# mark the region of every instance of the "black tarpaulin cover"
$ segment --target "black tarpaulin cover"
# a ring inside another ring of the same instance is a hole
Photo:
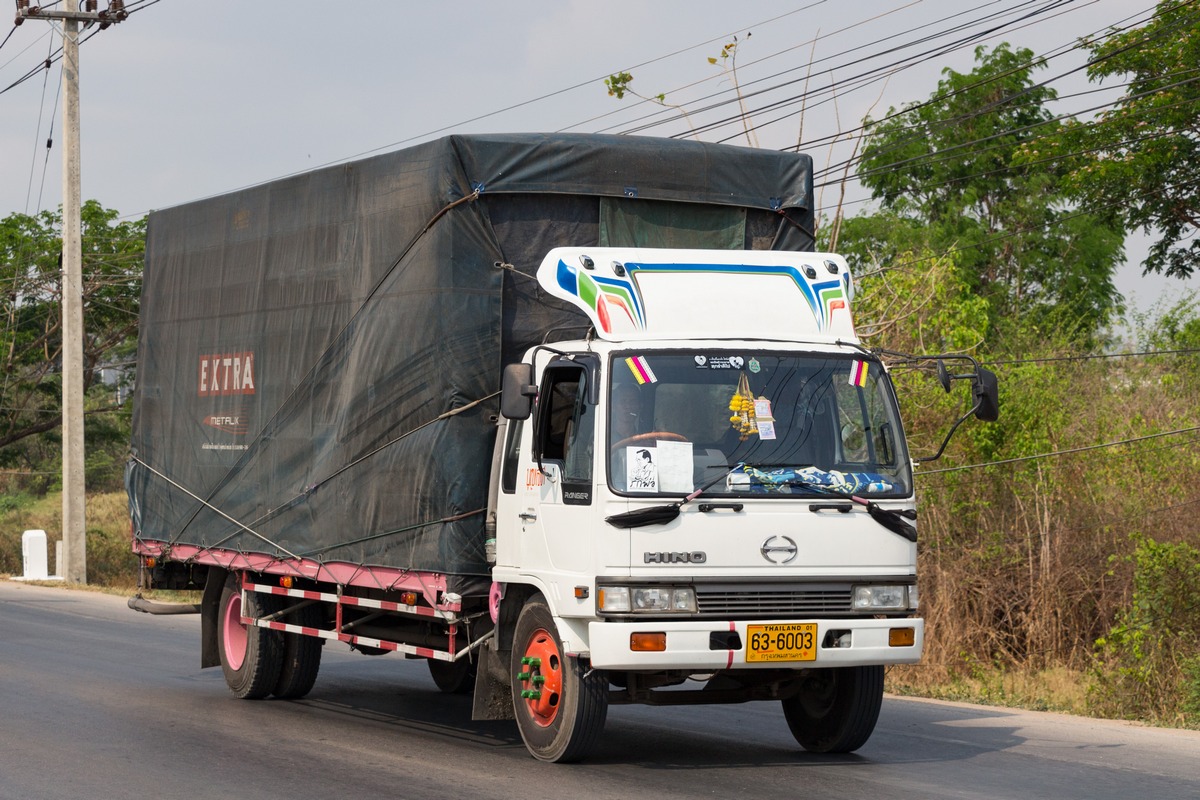
[[[549,248],[562,245],[732,246],[759,249],[812,249],[811,160],[803,155],[653,138],[582,135],[463,135],[153,213],[149,221],[142,300],[131,463],[126,477],[135,526],[141,539],[287,557],[443,572],[457,578],[456,589],[474,591],[487,573],[483,547],[485,510],[501,369],[553,329],[585,326],[584,316],[541,292],[534,281],[496,264],[531,276]]]

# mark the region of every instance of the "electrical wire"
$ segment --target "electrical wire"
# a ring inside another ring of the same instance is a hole
[[[934,33],[927,33],[916,41],[894,45],[880,52],[847,61],[847,64],[858,64],[912,47],[932,42],[938,38],[963,31],[971,26],[980,24],[1006,13],[1012,13],[1013,9],[1001,11],[953,27],[947,30]],[[909,66],[925,62],[944,54],[936,48],[870,70],[850,80],[858,80],[864,75],[873,74],[909,62]],[[792,85],[803,82],[807,83],[812,78],[811,74],[804,77],[791,79],[776,85],[746,93],[745,96],[759,96]],[[949,47],[948,52],[970,44],[991,34],[987,31],[968,35],[958,41],[957,46]],[[624,134],[639,133],[667,122],[678,121],[683,117],[677,116],[651,124],[619,131]],[[741,85],[748,86],[803,69],[810,68],[812,64],[805,64]],[[737,96],[688,112],[694,114],[734,104],[738,102]],[[861,46],[849,49],[849,53],[877,44],[889,42],[895,39],[894,34]],[[741,93],[742,86],[709,95],[708,98]],[[744,115],[738,114],[713,124],[730,124],[740,121]],[[845,64],[816,73],[819,75],[831,75]],[[908,33],[926,30],[928,26],[917,26],[903,33]],[[811,63],[817,63],[845,55],[840,53],[836,56],[830,56]],[[1053,0],[1052,5],[1058,5],[1071,0]],[[952,19],[966,12],[944,18],[944,20]],[[794,99],[798,100],[807,96],[807,92]],[[1030,5],[1034,0],[1030,0],[1020,5]],[[992,31],[1002,29],[1005,25],[1000,25]],[[759,113],[761,108],[749,113]],[[677,138],[685,134],[673,134]],[[943,44],[942,49],[948,48]]]
[[[790,119],[800,113],[804,113],[827,102],[833,102],[847,94],[872,85],[881,80],[889,79],[900,72],[939,57],[943,57],[984,39],[991,38],[1000,28],[980,32],[969,37],[929,51],[916,60],[881,67],[852,79],[849,91],[845,85],[845,81],[832,85],[827,89],[822,89],[821,93],[828,92],[831,97],[809,105],[807,94],[796,97],[775,101],[753,112],[758,113],[798,105],[803,106],[797,111],[792,111],[753,126],[751,130],[762,128]],[[718,143],[728,141],[730,137],[716,140]]]
[[[593,86],[613,74],[609,73],[588,80],[492,111],[433,129],[351,155],[331,160],[317,165],[220,192],[220,194],[252,188],[275,181],[307,173],[313,170],[345,163],[467,125],[479,121],[556,97],[578,89]],[[638,69],[733,36],[736,32],[712,38],[691,46],[626,67],[622,71]],[[774,16],[755,25],[762,26],[823,4],[830,0],[817,0],[792,11]],[[214,194],[196,199],[200,200],[218,196]]]
[[[50,118],[50,125],[44,153],[42,174],[40,182],[36,209],[41,210],[45,185],[54,133],[54,122],[57,116],[52,112]],[[55,100],[52,109],[57,109],[61,93],[62,82],[61,76],[56,88]],[[26,200],[26,211],[28,214],[28,194]],[[39,140],[40,138],[40,113],[39,115]],[[31,182],[33,167],[31,164]],[[60,65],[60,76],[62,68]]]
[[[830,39],[838,35],[858,28],[917,4],[909,3],[886,12],[862,19],[856,22],[825,34],[820,34],[793,46],[742,65],[744,70],[751,67],[800,48],[809,47],[820,41]],[[643,98],[625,109],[615,109],[559,129],[566,131],[603,119],[618,115],[624,111],[641,105],[654,104],[651,99]],[[649,114],[605,128],[593,129],[592,132],[600,133],[611,132],[621,124],[629,125],[664,115],[671,112],[663,109],[657,109]],[[669,90],[663,94],[675,94],[688,89],[721,79],[723,74],[716,74]],[[690,102],[699,102],[722,96],[732,90],[722,90],[695,99]],[[805,64],[776,74],[779,75],[805,68]],[[903,35],[921,29],[920,25],[895,35]],[[868,43],[845,52],[850,52],[870,46]],[[886,37],[873,43],[887,41]],[[769,76],[750,83],[769,79]]]
[[[12,37],[18,27],[15,24],[9,31],[9,32],[0,43],[0,50],[4,47]]]
[[[931,475],[949,473],[1024,462],[1121,446],[1168,436],[1199,432],[1200,426],[1185,428],[1121,440],[1043,453],[963,466],[922,471],[913,474],[920,477]]]
[[[994,361],[988,362],[990,367],[1013,366],[1029,364],[1058,363],[1125,358],[1155,357],[1171,355],[1187,355],[1200,354],[1200,348],[1182,348],[1178,349],[1145,351],[1125,353],[1091,354],[1068,356],[1056,356]]]
[[[877,121],[851,129],[851,132],[864,131],[869,128],[904,116],[934,103],[943,102],[969,91],[976,91],[1019,72],[1074,51],[1086,49],[1077,39],[1075,44],[1061,46],[989,78],[973,82],[968,86],[950,92],[936,93],[927,100],[912,104]],[[958,127],[969,121],[1023,96],[1036,89],[1044,88],[1054,82],[1116,56],[1117,52],[1102,57],[1090,59],[1087,64],[1073,68],[1026,88],[1021,91],[980,107],[960,116],[935,120],[931,124],[915,123],[908,128],[913,134],[909,140],[900,139],[893,147],[900,148],[913,141],[926,138],[930,130]],[[1148,17],[1138,18],[1125,27],[1103,33],[1095,32],[1084,38],[1090,41],[1097,42],[1126,33],[1151,19],[1153,14]],[[1144,37],[1134,44],[1147,44],[1168,34],[1172,31],[1160,31],[1151,37]],[[853,163],[854,160],[833,165],[826,171],[841,170]],[[889,150],[882,150],[878,155],[886,155]],[[1077,114],[1090,112],[1097,109],[1089,109]],[[1128,17],[1121,22],[1127,22],[1134,17]],[[1192,3],[1198,0],[1188,0]]]

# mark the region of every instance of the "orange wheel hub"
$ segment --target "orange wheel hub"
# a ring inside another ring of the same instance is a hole
[[[522,696],[534,722],[543,727],[551,726],[557,716],[562,689],[562,657],[552,634],[544,629],[538,629],[531,636],[523,654],[521,671],[519,675]]]

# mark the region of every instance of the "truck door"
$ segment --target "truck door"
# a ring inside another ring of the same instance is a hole
[[[594,515],[594,444],[596,409],[588,400],[588,388],[596,373],[574,362],[557,359],[547,367],[540,386],[534,428],[532,464],[523,486],[524,500],[522,514],[525,529],[522,539],[529,566],[540,562],[554,572],[589,572],[593,550],[590,536]]]

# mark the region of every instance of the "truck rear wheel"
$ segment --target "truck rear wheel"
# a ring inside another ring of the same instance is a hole
[[[428,668],[431,676],[440,691],[447,694],[464,694],[472,690],[474,686],[476,669],[474,663],[466,658],[454,662],[450,662],[433,659],[427,659]]]
[[[282,636],[282,653],[280,675],[271,694],[281,699],[298,699],[307,695],[315,683],[319,672],[324,640],[298,633],[284,632]],[[317,627],[320,620],[320,614],[316,606],[308,606],[298,610],[284,620],[290,623],[307,627]]]
[[[534,597],[522,609],[516,626],[512,649],[511,680],[515,716],[523,739],[530,753],[539,760],[551,762],[572,762],[582,759],[597,742],[604,726],[608,705],[606,680],[600,672],[586,673],[580,659],[565,656],[550,609],[542,598]]]
[[[814,669],[804,678],[797,694],[782,701],[784,714],[792,734],[805,750],[821,753],[847,753],[858,749],[869,739],[875,727],[882,702],[884,671],[883,665]]]
[[[233,694],[240,699],[260,699],[271,693],[278,682],[282,665],[282,643],[280,634],[272,630],[241,624],[243,609],[239,574],[231,573],[227,578],[220,597],[217,635],[220,660],[226,682]],[[267,612],[257,594],[252,593],[247,596],[245,610],[246,616],[258,617]]]

